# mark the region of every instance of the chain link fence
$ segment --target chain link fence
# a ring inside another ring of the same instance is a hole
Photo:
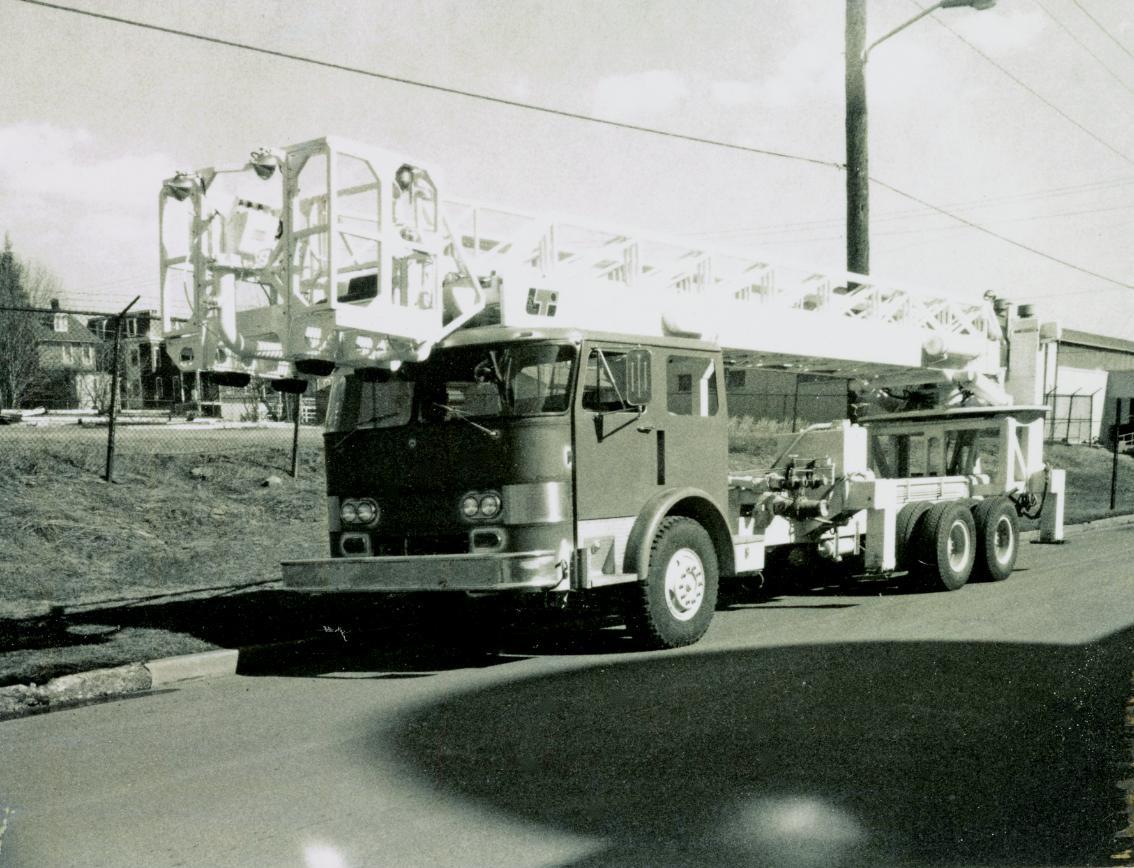
[[[49,309],[0,307],[0,451],[71,448],[85,455],[84,466],[92,463],[91,455],[102,450],[106,476],[112,477],[117,457],[261,452],[261,462],[295,475],[300,465],[300,450],[321,450],[321,426],[325,409],[325,393],[286,395],[273,392],[266,380],[254,380],[244,388],[221,387],[204,375],[181,372],[165,354],[157,312],[136,311],[117,314],[64,310],[53,304]]]
[[[1094,414],[1094,395],[1077,393],[1066,394],[1053,392],[1047,395],[1046,403],[1048,408],[1045,424],[1045,440],[1071,443],[1093,443],[1097,437],[1096,427],[1099,419]]]

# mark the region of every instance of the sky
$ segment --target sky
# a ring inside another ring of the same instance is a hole
[[[779,157],[622,129],[317,66],[13,0],[0,0],[0,81],[4,82],[4,111],[0,117],[0,232],[9,233],[16,251],[59,275],[65,304],[86,310],[116,310],[138,294],[143,306],[157,308],[157,199],[161,181],[175,171],[244,160],[253,148],[337,134],[407,154],[440,169],[443,196],[504,204],[526,211],[562,213],[751,250],[760,256],[840,270],[845,264],[844,0],[558,0],[427,2],[368,0],[159,3],[140,0],[63,0],[61,5],[508,100],[790,155]],[[967,225],[875,184],[871,192],[872,275],[976,298],[989,291],[1035,305],[1065,326],[1134,340],[1134,263],[1126,239],[1134,228],[1134,4],[1128,0],[1001,0],[992,10],[940,9],[875,48],[867,66],[871,176],[986,230]],[[917,14],[930,0],[866,0],[868,33],[874,39]]]

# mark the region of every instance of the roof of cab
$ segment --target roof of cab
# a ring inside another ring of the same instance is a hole
[[[693,338],[673,336],[647,336],[564,328],[524,328],[496,325],[461,328],[438,343],[437,348],[444,348],[495,343],[530,341],[565,341],[578,344],[586,340],[625,344],[636,346],[649,346],[706,351],[714,351],[720,348],[715,343]]]

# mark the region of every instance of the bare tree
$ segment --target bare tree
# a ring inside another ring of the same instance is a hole
[[[278,399],[271,391],[267,380],[260,378],[255,378],[239,392],[243,405],[241,416],[241,421],[252,422],[259,422],[268,419],[275,419],[277,415],[272,406],[278,403]]]
[[[34,261],[25,261],[21,263],[22,269],[22,284],[29,300],[36,307],[46,307],[51,299],[58,298],[63,291],[63,287],[58,277],[49,269]]]
[[[17,407],[27,392],[42,376],[37,336],[38,332],[36,315],[24,311],[4,309],[34,307],[43,305],[48,275],[41,269],[28,269],[14,254],[10,239],[6,236],[3,250],[0,254],[0,407]]]

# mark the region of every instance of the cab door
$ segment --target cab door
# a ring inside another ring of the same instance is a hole
[[[575,492],[579,545],[601,537],[616,537],[614,559],[620,572],[625,540],[642,506],[664,485],[664,426],[666,417],[664,403],[659,408],[654,397],[642,406],[631,406],[627,399],[643,363],[649,365],[651,381],[657,383],[657,352],[615,343],[588,343],[583,346],[574,408],[575,430]]]
[[[656,353],[660,373],[653,381],[653,391],[665,415],[665,451],[666,483],[671,487],[692,487],[708,493],[723,512],[727,504],[728,417],[720,398],[723,384],[717,353],[676,348]]]

